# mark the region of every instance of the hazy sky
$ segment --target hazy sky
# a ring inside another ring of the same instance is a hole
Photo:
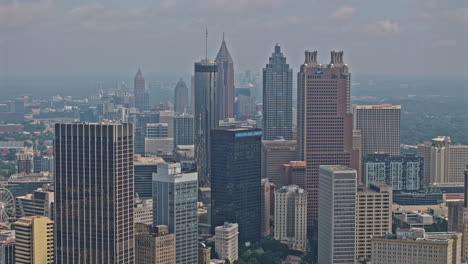
[[[268,59],[276,42],[280,44],[295,72],[303,60],[303,50],[318,50],[320,62],[328,63],[330,49],[345,50],[345,59],[354,73],[468,75],[468,1],[464,0],[240,0],[104,0],[100,1],[74,0],[0,0],[0,77],[39,75],[133,74],[140,65],[147,74],[186,74],[193,71],[193,62],[204,57],[204,33],[206,26],[209,31],[209,57],[214,58],[220,46],[222,32],[226,32],[226,40],[237,71],[249,69],[260,71]]]

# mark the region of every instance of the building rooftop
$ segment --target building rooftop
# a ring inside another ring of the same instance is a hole
[[[354,105],[355,109],[401,109],[401,105],[381,104],[383,105]]]
[[[136,154],[138,155],[134,155],[135,159],[134,160],[134,165],[143,165],[160,164],[165,163],[164,159],[160,157],[151,156],[147,157],[141,157],[143,156]]]

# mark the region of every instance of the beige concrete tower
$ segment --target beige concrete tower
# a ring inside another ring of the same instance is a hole
[[[307,249],[307,192],[295,185],[291,185],[289,186],[285,186],[275,191],[275,208],[274,221],[275,225],[274,232],[274,239],[282,242],[288,245],[290,249],[304,251]]]
[[[392,188],[386,184],[380,183],[370,184],[369,188],[361,187],[357,187],[356,200],[356,259],[364,259],[369,260],[371,256],[371,251],[372,247],[371,242],[372,237],[376,236],[381,237],[392,232]]]
[[[216,252],[221,260],[228,260],[232,263],[238,259],[238,234],[239,236],[238,228],[238,224],[234,223],[224,223],[223,227],[222,225],[215,228],[215,248]]]
[[[15,258],[15,264],[50,264],[54,263],[54,234],[53,227],[54,223],[48,217],[42,216],[27,216],[19,219],[15,224],[16,239]]]
[[[176,264],[176,253],[175,234],[169,232],[168,226],[163,225],[153,226],[138,223],[136,225],[135,240],[136,264]]]

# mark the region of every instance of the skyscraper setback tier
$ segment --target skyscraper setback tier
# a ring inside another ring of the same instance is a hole
[[[269,62],[263,70],[263,118],[264,140],[272,140],[281,137],[287,140],[292,140],[292,71],[289,67],[279,45],[277,44],[273,53],[269,60]]]
[[[217,127],[218,123],[216,116],[216,96],[215,87],[216,87],[217,65],[215,61],[203,60],[200,62],[195,63],[194,71],[195,71],[194,79],[195,91],[195,105],[194,128],[195,158],[197,166],[198,176],[199,182],[201,186],[208,186],[210,183],[210,145],[210,130]]]
[[[216,95],[217,99],[216,108],[217,120],[223,120],[226,118],[234,118],[234,67],[232,58],[229,52],[223,35],[223,40],[219,51],[216,58],[216,62],[218,66],[218,72],[216,86]]]
[[[212,213],[212,217],[211,222],[212,228],[222,225],[226,222],[234,222],[239,224],[239,241],[244,242],[250,241],[254,242],[259,240],[261,236],[261,151],[261,141],[262,131],[258,129],[254,129],[238,128],[239,129],[218,129],[212,130],[212,139],[211,148],[212,158],[211,165],[212,173],[211,191]]]
[[[117,123],[64,123],[55,125],[55,143],[54,147],[55,163],[55,209],[56,239],[55,248],[56,263],[66,264],[72,263],[133,264],[134,260],[134,210],[133,129],[133,124]]]
[[[400,155],[400,125],[401,105],[353,105],[354,129],[361,131],[362,143],[362,153],[363,157],[368,154],[376,153],[376,152],[394,155]]]
[[[138,71],[134,79],[134,88],[135,104],[136,108],[140,110],[140,112],[145,111],[149,109],[149,95],[148,91],[146,87],[146,82],[142,74],[141,69],[138,69]]]
[[[306,178],[305,189],[308,193],[308,224],[312,225],[318,217],[319,173],[319,165],[344,165],[357,169],[359,163],[358,150],[353,150],[352,143],[353,129],[350,99],[351,74],[343,60],[343,52],[332,51],[330,64],[326,66],[319,65],[317,61],[317,51],[311,52],[305,51],[305,60],[298,75],[298,152],[300,160],[306,161]]]

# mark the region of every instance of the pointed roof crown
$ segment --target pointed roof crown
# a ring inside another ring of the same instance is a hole
[[[136,80],[138,78],[144,78],[141,71],[141,68],[139,68],[138,71],[135,76]]]
[[[224,37],[224,32],[223,34],[223,38],[221,46],[219,51],[216,57],[216,61],[227,61],[225,60],[232,62],[232,58],[228,50]]]

